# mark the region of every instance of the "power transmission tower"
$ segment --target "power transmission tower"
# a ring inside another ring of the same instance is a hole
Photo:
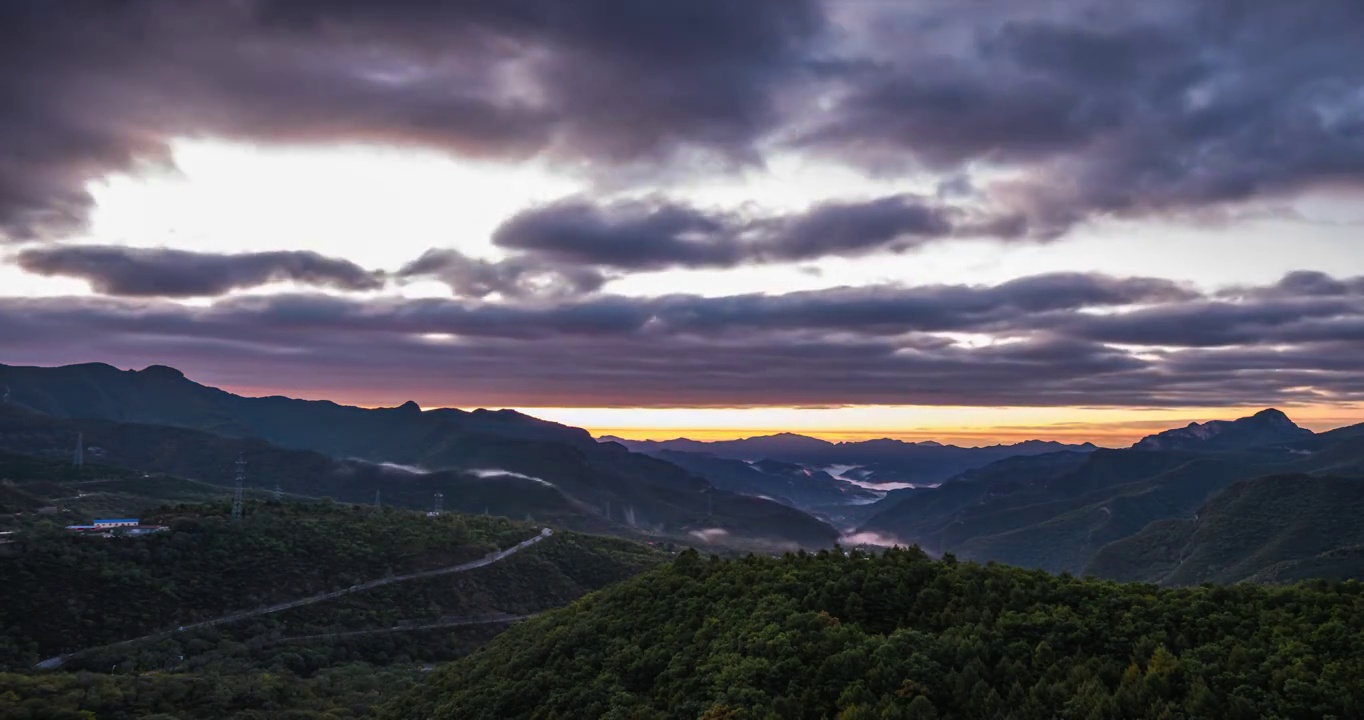
[[[246,462],[241,455],[235,463],[235,485],[232,509],[232,520],[240,520],[243,512],[244,496],[244,484],[246,472]]]
[[[10,386],[6,384],[3,392],[0,396],[0,404],[9,404],[11,397],[11,391]]]
[[[277,479],[273,492],[274,498],[277,502],[282,502],[283,497],[283,493],[281,484],[279,480]]]
[[[443,493],[437,491],[434,496],[434,508],[433,512],[435,516],[440,516],[443,511]]]
[[[381,507],[381,490],[376,488],[375,495],[374,506],[377,508]]]
[[[78,467],[82,467],[83,465],[84,454],[83,441],[83,433],[78,433],[78,438],[73,457],[73,466]]]

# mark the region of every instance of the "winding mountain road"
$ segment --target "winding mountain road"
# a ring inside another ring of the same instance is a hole
[[[44,660],[35,666],[39,669],[58,669],[69,659],[94,650],[109,649],[170,636],[176,633],[229,623],[253,617],[281,612],[392,584],[463,572],[494,564],[550,537],[554,531],[545,527],[539,534],[512,547],[491,553],[480,559],[452,566],[388,577],[351,586],[347,588],[249,610],[240,611],[209,620],[183,625],[175,628],[92,648],[87,648]]]

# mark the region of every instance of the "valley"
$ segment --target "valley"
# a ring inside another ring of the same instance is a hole
[[[1278,411],[1160,432],[1123,449],[1035,442],[978,448],[886,441],[839,444],[791,435],[727,442],[621,443],[511,412],[365,408],[223,393],[163,367],[131,372],[100,366],[41,369],[0,367],[10,397],[0,410],[0,604],[1,718],[198,716],[211,711],[230,718],[396,718],[576,716],[845,717],[975,717],[1019,706],[1036,717],[1069,696],[1108,716],[1138,708],[1183,707],[1193,717],[1255,717],[1305,706],[1348,715],[1362,689],[1281,691],[1286,678],[1258,676],[1247,664],[1215,672],[1201,659],[1231,652],[1273,663],[1343,663],[1333,649],[1273,651],[1261,634],[1236,640],[1173,623],[1192,604],[1221,603],[1224,622],[1300,633],[1321,621],[1313,612],[1353,612],[1364,571],[1357,518],[1364,509],[1364,432],[1357,426],[1312,434]],[[1118,608],[1127,623],[1089,656],[1074,650],[1111,629],[1097,613],[1068,617],[1066,608]],[[113,516],[155,531],[83,535],[66,528]],[[909,652],[903,667],[875,672],[865,658]],[[229,503],[241,467],[243,514],[234,520]],[[1243,583],[1211,597],[1178,587]],[[837,669],[778,636],[842,659]],[[1278,597],[1319,610],[1273,610]],[[872,679],[889,671],[899,685]]]
[[[419,410],[415,405],[374,410],[282,398],[244,398],[194,383],[167,367],[127,373],[108,366],[85,365],[51,369],[0,367],[0,382],[13,388],[11,402],[0,407],[0,449],[50,457],[69,457],[79,434],[114,464],[146,472],[168,473],[221,485],[230,483],[237,458],[247,461],[249,487],[281,490],[306,497],[328,496],[347,502],[371,502],[376,491],[398,506],[430,510],[437,492],[449,499],[451,509],[554,520],[585,531],[681,538],[703,530],[767,548],[823,547],[839,537],[835,529],[807,514],[777,502],[720,489],[675,465],[608,443],[598,443],[585,432],[506,411]]]
[[[1364,1],[522,0],[0,0],[0,720],[1364,720]]]

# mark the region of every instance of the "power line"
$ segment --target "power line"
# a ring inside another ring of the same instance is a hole
[[[246,471],[246,461],[240,455],[235,464],[235,485],[232,509],[232,520],[240,520],[243,514],[244,486]]]

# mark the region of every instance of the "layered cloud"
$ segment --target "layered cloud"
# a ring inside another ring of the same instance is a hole
[[[569,6],[552,0],[505,3],[456,3],[416,0],[380,3],[255,0],[218,3],[185,3],[168,0],[17,0],[0,6],[0,236],[23,239],[59,236],[80,229],[92,202],[84,185],[107,174],[168,162],[168,140],[183,136],[211,136],[277,143],[366,142],[436,148],[464,156],[516,159],[542,153],[566,162],[608,166],[670,156],[688,147],[740,162],[752,162],[751,141],[779,121],[777,99],[788,78],[800,73],[808,46],[825,25],[819,8],[808,0],[704,0],[646,5],[625,0],[590,0]]]
[[[289,251],[231,254],[201,253],[170,249],[145,249],[105,246],[65,245],[25,249],[17,254],[14,262],[29,272],[40,275],[73,277],[86,280],[97,293],[116,296],[188,298],[225,295],[231,291],[283,281],[355,291],[374,290],[385,286],[382,275],[341,259],[329,258],[313,252]]]
[[[1168,280],[1078,273],[1035,275],[999,284],[877,285],[791,293],[625,296],[611,282],[633,273],[750,268],[907,251],[959,240],[1054,241],[1094,218],[1214,217],[1281,204],[1323,187],[1354,197],[1364,179],[1364,7],[1355,2],[1021,0],[988,8],[966,3],[787,0],[396,2],[12,0],[0,3],[0,240],[24,272],[87,280],[95,297],[0,298],[0,335],[7,362],[115,361],[126,365],[173,363],[211,381],[335,393],[361,387],[433,404],[726,406],[771,404],[1214,405],[1358,400],[1364,389],[1364,280],[1299,271],[1275,283],[1205,291]],[[170,164],[176,138],[214,138],[268,145],[372,144],[539,167],[573,177],[581,193],[511,214],[487,238],[450,238],[452,246],[383,260],[384,274],[337,256],[292,250],[234,254],[113,247],[121,238],[85,237],[92,181]],[[876,189],[837,187],[796,210],[701,204],[688,186],[738,172],[760,174],[779,158],[874,178]],[[432,279],[450,286],[450,297],[405,299],[394,285]],[[238,292],[282,282],[329,291],[276,295]]]
[[[447,284],[455,296],[482,299],[494,294],[506,299],[549,297],[553,298],[588,294],[599,290],[607,281],[606,275],[597,268],[568,265],[527,255],[521,255],[499,260],[492,260],[470,257],[454,249],[433,249],[401,268],[396,276],[403,279],[435,279]]]
[[[509,219],[492,235],[495,246],[531,253],[558,263],[635,270],[682,268],[732,267],[744,264],[802,261],[831,256],[857,256],[879,251],[898,251],[949,237],[1016,236],[1026,233],[1020,216],[995,216],[912,195],[898,195],[863,201],[828,201],[801,212],[779,214],[709,211],[661,199],[600,202],[575,198],[526,211]]]
[[[866,62],[833,83],[837,101],[799,133],[797,143],[835,158],[886,171],[913,166],[946,172],[989,165],[1005,172],[984,190],[1028,213],[1034,227],[1063,233],[1072,223],[1100,213],[1136,216],[1167,212],[1204,212],[1232,202],[1283,198],[1306,188],[1364,182],[1364,47],[1356,40],[1364,31],[1364,10],[1349,2],[1296,3],[1159,0],[1138,5],[1121,5],[1094,0],[1026,1],[990,8],[948,3],[891,3],[851,11],[866,36]]]
[[[956,3],[845,3],[808,0],[730,0],[458,3],[416,0],[380,3],[273,0],[189,4],[170,0],[16,0],[0,6],[0,235],[10,239],[58,238],[79,230],[91,206],[85,184],[109,174],[169,163],[168,141],[178,137],[215,137],[266,143],[365,143],[432,148],[464,157],[518,160],[539,155],[567,171],[685,183],[698,173],[761,165],[775,153],[802,153],[895,176],[935,177],[964,192],[959,209],[985,202],[994,221],[971,229],[1007,237],[1055,236],[1090,216],[1214,211],[1230,203],[1280,199],[1320,185],[1358,186],[1364,175],[1364,12],[1351,2],[1292,3],[1159,0],[1130,6],[1090,0],[1026,0],[988,9]],[[666,204],[644,208],[557,206],[509,225],[502,241],[630,263],[732,264],[759,250],[730,236],[734,223]],[[934,204],[903,197],[860,208],[827,207],[806,226],[762,230],[785,240],[761,251],[789,259],[950,235],[963,229]],[[660,249],[625,254],[614,238],[629,231],[658,231]],[[544,238],[545,228],[580,236]]]
[[[582,300],[512,304],[433,299],[359,299],[314,295],[238,296],[202,306],[105,298],[0,299],[0,329],[9,362],[76,362],[96,357],[137,366],[150,356],[214,381],[257,387],[269,377],[272,389],[298,388],[344,394],[347,388],[364,388],[387,399],[421,397],[424,404],[515,406],[713,406],[878,404],[1171,406],[1358,401],[1364,394],[1364,283],[1357,279],[1291,277],[1273,286],[1243,288],[1236,298],[1202,293],[1166,280],[1062,273],[1029,277],[998,285],[848,288],[773,296],[631,298],[607,295]],[[1325,297],[1313,289],[1332,284],[1345,289]]]

